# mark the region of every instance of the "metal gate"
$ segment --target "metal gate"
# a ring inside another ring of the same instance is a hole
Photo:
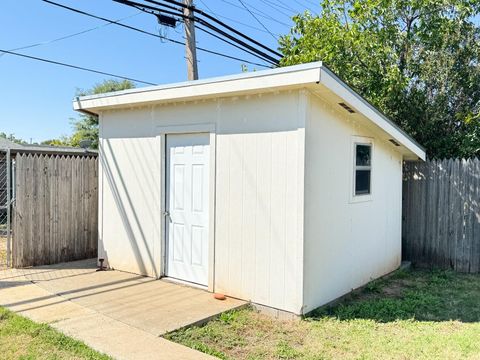
[[[8,150],[0,150],[0,269],[11,266],[12,231],[12,218],[11,213],[14,196],[13,186],[14,182],[13,170],[14,168],[12,159],[9,148]]]

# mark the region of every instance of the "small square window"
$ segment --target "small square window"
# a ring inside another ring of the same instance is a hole
[[[355,196],[367,195],[371,193],[371,168],[372,144],[365,144],[355,143],[355,161],[354,188]]]

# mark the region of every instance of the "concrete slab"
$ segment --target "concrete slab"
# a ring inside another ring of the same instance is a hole
[[[36,321],[49,323],[69,335],[85,342],[92,347],[120,359],[193,359],[212,358],[159,337],[161,335],[179,328],[202,322],[227,310],[242,306],[246,303],[235,299],[221,301],[215,300],[211,294],[204,290],[174,283],[116,271],[95,272],[96,261],[82,261],[70,263],[19,270],[12,269],[0,272],[0,305],[4,306]]]
[[[147,360],[162,359],[181,359],[190,360],[215,359],[207,355],[140,330],[121,322],[100,314],[96,314],[85,317],[75,318],[59,322],[51,325],[69,336],[82,339],[85,343],[99,351],[108,354],[116,359],[143,359]]]
[[[30,272],[26,277],[44,290],[102,314],[158,336],[182,327],[201,322],[228,310],[244,305],[245,302],[230,298],[224,301],[215,300],[212,294],[201,289],[170,282],[117,271],[96,272],[95,263],[86,261],[66,264],[62,266],[50,267],[48,272],[41,268],[38,273]]]

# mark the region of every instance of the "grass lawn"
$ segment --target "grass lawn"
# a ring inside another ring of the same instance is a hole
[[[70,360],[77,359],[99,359],[106,360],[112,358],[101,354],[91,349],[81,342],[68,337],[48,326],[49,325],[39,324],[20,316],[0,307],[0,359],[11,359],[34,360],[50,359],[61,360],[66,359]]]
[[[202,327],[196,327],[168,334],[166,338],[224,359],[434,359],[480,359],[480,275],[464,275],[451,272],[418,270],[399,271],[389,278],[372,282],[364,289],[353,294],[336,306],[318,310],[301,321],[279,321],[260,314],[250,308],[226,313]]]

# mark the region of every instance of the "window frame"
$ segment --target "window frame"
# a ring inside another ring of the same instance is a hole
[[[374,143],[373,138],[358,136],[352,136],[351,157],[352,158],[351,165],[351,173],[350,202],[353,203],[370,201],[373,199],[374,185],[374,176],[373,178],[374,170]],[[370,170],[370,184],[369,193],[361,194],[356,194],[356,176],[357,170]],[[370,166],[362,165],[357,166],[356,160],[357,146],[359,145],[370,146],[370,157],[371,155]]]

